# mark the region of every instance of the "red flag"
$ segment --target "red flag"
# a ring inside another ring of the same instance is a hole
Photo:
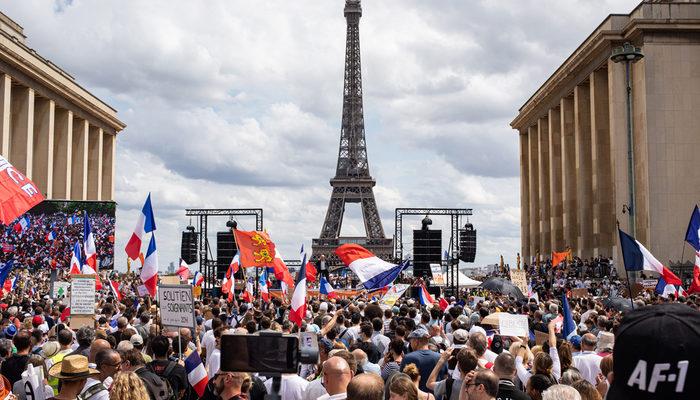
[[[315,282],[316,280],[317,271],[314,265],[311,261],[308,261],[306,267],[306,275],[307,281],[311,282]]]
[[[119,289],[119,283],[108,279],[109,286],[111,291],[113,295],[117,301],[121,301],[122,299],[122,295]]]
[[[260,267],[264,267],[273,264],[275,256],[275,245],[271,240],[269,236],[266,232],[258,231],[246,231],[234,230],[235,241],[238,248],[238,254],[240,258],[240,264],[246,268],[255,266]]]
[[[0,220],[4,225],[8,225],[18,217],[45,199],[39,191],[35,184],[20,172],[4,157],[0,156]]]
[[[449,305],[445,298],[440,298],[439,302],[439,306],[442,311],[444,312]]]
[[[688,292],[689,294],[696,293],[700,292],[700,252],[696,252],[696,256],[695,265],[693,269],[693,276],[690,287],[689,286]]]
[[[60,314],[59,321],[64,322],[67,320],[70,315],[71,311],[70,312],[70,307],[66,307],[62,313]]]
[[[181,259],[180,267],[179,268],[176,272],[176,273],[180,278],[181,280],[185,280],[189,279],[190,271],[187,264]]]

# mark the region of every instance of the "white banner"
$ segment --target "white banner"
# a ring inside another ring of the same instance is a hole
[[[432,276],[431,286],[445,286],[446,284],[445,280],[445,276],[443,272],[442,267],[440,264],[430,264],[430,265]]]
[[[380,301],[380,304],[385,305],[392,307],[396,302],[405,292],[410,286],[407,284],[395,284],[389,289],[387,291]]]
[[[192,285],[159,285],[157,294],[162,326],[195,328],[195,321],[193,289]]]
[[[94,275],[73,275],[71,279],[71,311],[70,309],[71,315],[95,315],[95,285],[96,283]]]
[[[529,336],[528,319],[526,315],[516,315],[505,313],[501,313],[499,316],[499,332],[501,336],[508,336],[527,337]]]

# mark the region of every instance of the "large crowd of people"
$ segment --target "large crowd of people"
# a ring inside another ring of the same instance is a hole
[[[477,287],[445,295],[443,302],[426,305],[406,294],[392,305],[383,304],[371,293],[343,299],[307,298],[307,313],[300,327],[288,320],[290,303],[274,296],[268,303],[258,298],[246,303],[237,295],[233,302],[206,293],[195,301],[195,328],[160,327],[157,306],[152,299],[135,296],[138,275],[109,272],[109,277],[120,284],[121,302],[107,289],[97,292],[94,326],[72,323],[66,298],[49,294],[49,272],[17,269],[11,275],[21,278],[17,289],[0,299],[0,398],[25,398],[30,366],[41,378],[42,398],[71,399],[261,399],[276,391],[282,400],[337,399],[365,400],[516,399],[696,399],[700,373],[695,359],[700,342],[700,296],[660,296],[649,290],[638,293],[627,308],[606,301],[621,294],[624,284],[609,275],[594,276],[572,267],[528,268],[531,295],[519,299]],[[221,347],[222,336],[268,332],[293,333],[314,332],[318,338],[319,362],[299,365],[297,374],[282,374],[278,389],[273,378],[258,374],[222,370],[222,357],[236,357]],[[501,335],[498,324],[486,317],[501,312],[528,316],[529,336],[520,337]],[[195,351],[199,355],[209,380],[203,392],[198,394],[184,361]],[[565,312],[562,296],[577,288],[588,288],[588,295],[568,298],[568,305],[576,325],[574,333],[565,338],[560,320]],[[507,276],[506,268],[493,274]],[[58,279],[67,279],[62,271]]]
[[[25,226],[15,223],[5,226],[0,225],[0,261],[4,262],[13,258],[16,267],[28,269],[34,271],[50,268],[61,268],[69,266],[76,238],[83,238],[83,213],[46,212],[46,213],[25,214],[27,221]],[[98,265],[100,269],[113,269],[113,263],[115,216],[104,213],[91,213],[89,218],[96,247],[98,251]]]

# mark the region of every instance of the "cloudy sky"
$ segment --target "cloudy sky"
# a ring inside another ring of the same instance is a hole
[[[134,1],[2,0],[2,11],[24,27],[29,46],[73,75],[80,84],[117,109],[119,118],[129,126],[118,135],[116,191],[118,264],[124,264],[123,249],[147,193],[151,191],[156,215],[159,258],[162,267],[179,258],[180,232],[188,225],[184,208],[263,208],[266,226],[285,258],[296,258],[301,242],[308,246],[320,232],[330,195],[329,179],[334,175],[339,141],[345,40],[344,0],[183,1]],[[471,220],[478,232],[477,266],[497,262],[500,253],[512,264],[520,244],[518,138],[508,125],[522,104],[609,13],[628,13],[640,0],[493,0],[489,1],[365,0],[360,24],[366,131],[371,174],[377,181],[375,193],[387,236],[393,235],[395,207],[450,207],[475,209]],[[364,234],[359,207],[348,206],[342,232],[349,236]],[[404,219],[406,245],[410,246],[410,229],[420,226],[420,216]],[[449,230],[449,219],[435,217],[433,227]],[[210,232],[224,228],[225,219],[210,221]],[[254,229],[253,219],[240,218],[241,229]]]

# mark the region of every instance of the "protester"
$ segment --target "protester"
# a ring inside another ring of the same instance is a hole
[[[110,392],[110,399],[115,400],[149,400],[149,394],[142,380],[134,372],[126,371],[118,374],[112,385]]]
[[[580,395],[574,387],[558,384],[550,387],[542,393],[542,400],[582,400]]]
[[[74,400],[81,392],[86,383],[88,378],[99,375],[99,371],[88,367],[88,361],[87,357],[80,355],[68,355],[60,362],[52,366],[49,371],[49,375],[56,378],[60,381],[61,389],[54,399],[63,400]]]
[[[0,368],[0,373],[10,381],[10,387],[21,378],[21,373],[25,370],[28,363],[31,346],[30,334],[26,331],[21,331],[14,335],[12,342],[16,350],[16,352],[10,358],[5,360]]]
[[[323,382],[327,392],[327,394],[320,397],[319,400],[344,400],[347,396],[347,387],[354,376],[346,360],[340,357],[335,356],[329,358],[323,365]]]
[[[361,374],[354,377],[347,386],[347,400],[382,400],[384,392],[384,382],[381,377],[375,374]]]
[[[411,379],[407,376],[402,374],[400,375],[397,374],[395,378],[391,380],[388,390],[390,400],[419,400],[418,391],[417,387]]]
[[[465,379],[462,389],[466,394],[469,400],[494,400],[497,395],[499,387],[499,380],[497,375],[493,371],[486,369],[478,370],[470,379]]]
[[[525,400],[530,400],[529,396],[517,388],[514,381],[516,374],[516,361],[512,354],[505,352],[497,356],[495,361],[493,370],[499,379],[499,384],[497,396],[498,399]]]

